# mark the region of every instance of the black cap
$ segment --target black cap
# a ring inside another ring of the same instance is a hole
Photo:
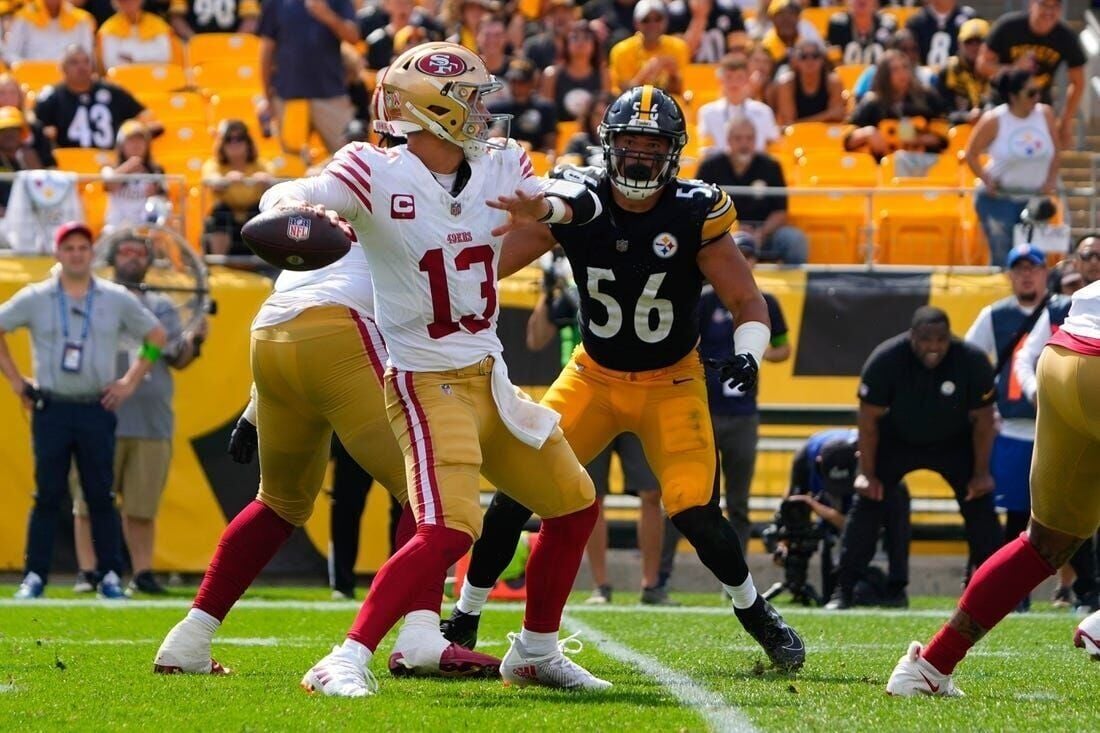
[[[513,59],[509,64],[504,78],[509,81],[530,82],[534,81],[537,71],[535,65],[531,62],[525,59]]]
[[[851,493],[858,470],[857,446],[855,442],[846,438],[841,438],[828,441],[822,446],[818,455],[817,466],[821,476],[825,490],[835,497],[844,497]]]

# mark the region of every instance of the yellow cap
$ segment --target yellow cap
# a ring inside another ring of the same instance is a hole
[[[771,0],[768,6],[768,16],[773,16],[785,9],[792,9],[800,13],[801,11],[801,6],[797,0]]]
[[[26,125],[25,118],[21,110],[14,106],[5,106],[0,108],[0,130],[5,129],[18,128],[23,129]]]
[[[973,39],[984,39],[988,34],[990,27],[988,22],[979,18],[972,18],[961,25],[957,36],[959,41],[965,41]]]
[[[116,144],[119,144],[127,138],[139,135],[148,138],[149,136],[149,129],[144,123],[136,119],[130,119],[122,123],[117,131],[116,140]]]

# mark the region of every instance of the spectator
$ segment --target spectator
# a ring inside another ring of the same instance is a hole
[[[880,12],[878,0],[850,0],[847,11],[834,14],[829,21],[827,33],[827,42],[832,60],[840,64],[876,64],[886,49],[893,35],[898,29],[893,16]]]
[[[777,111],[776,120],[781,127],[800,122],[842,122],[846,112],[846,104],[843,95],[843,84],[838,75],[831,71],[826,61],[825,49],[816,41],[803,39],[796,43],[791,53],[790,64],[791,71],[784,75],[776,86]]]
[[[346,91],[353,110],[353,117],[349,123],[359,120],[369,127],[371,116],[371,93],[364,78],[365,62],[361,54],[354,47],[344,44],[341,48],[341,57],[345,73]]]
[[[477,53],[479,52],[476,36],[481,23],[496,7],[491,0],[457,0],[457,11],[454,25],[456,29],[447,37],[448,41],[459,44]]]
[[[896,49],[908,57],[912,68],[916,70],[917,77],[921,84],[934,88],[936,81],[936,76],[934,70],[921,64],[918,44],[910,31],[904,28],[897,31],[887,42],[887,49]],[[853,87],[852,94],[858,103],[873,87],[877,71],[877,64],[872,64],[867,66],[857,79]]]
[[[731,118],[726,128],[727,152],[715,152],[701,162],[696,177],[706,182],[721,186],[751,187],[758,192],[753,194],[735,193],[730,195],[736,208],[741,231],[749,233],[763,245],[762,258],[791,265],[805,264],[808,253],[808,244],[805,233],[788,224],[786,193],[765,196],[767,188],[785,188],[786,184],[780,164],[770,154],[754,149],[755,131],[751,120],[739,114]]]
[[[143,10],[142,0],[113,0],[117,12],[102,25],[97,32],[101,68],[105,70],[117,66],[138,63],[168,63],[172,61],[172,29],[162,18]]]
[[[75,456],[83,495],[88,505],[100,580],[99,593],[107,599],[124,599],[119,576],[122,564],[119,519],[112,491],[116,420],[115,410],[133,393],[158,359],[166,342],[164,330],[136,298],[123,287],[92,275],[92,233],[85,224],[73,222],[57,229],[54,251],[60,266],[57,276],[24,287],[0,307],[0,369],[25,408],[33,410],[32,424],[36,493],[28,530],[25,576],[15,598],[30,600],[41,596],[48,580],[60,503],[68,488],[68,471]],[[34,378],[28,379],[19,372],[8,350],[5,334],[23,326],[31,334]],[[143,343],[125,376],[117,377],[116,360],[123,335]]]
[[[750,83],[752,91],[752,98],[766,104],[774,110],[777,106],[774,79],[776,68],[776,63],[768,51],[761,45],[757,45],[750,52],[747,59]]]
[[[442,26],[423,9],[417,6],[415,0],[383,0],[379,3],[365,3],[356,16],[360,36],[367,44],[366,62],[368,69],[379,70],[388,65],[401,51],[397,49],[396,40],[398,34],[407,29],[418,29],[424,33],[424,40],[439,41],[443,40],[445,34]]]
[[[66,0],[40,0],[24,5],[13,17],[4,44],[4,58],[9,65],[18,61],[35,60],[54,60],[60,58],[68,46],[76,45],[91,53],[95,47],[96,20],[89,13],[75,6]]]
[[[576,5],[574,0],[550,0],[546,3],[542,22],[544,30],[527,38],[523,45],[523,55],[531,61],[539,70],[565,63],[568,34],[575,26],[574,22]]]
[[[634,19],[634,14],[638,0],[593,0],[584,4],[582,12],[584,19],[591,21],[601,43],[606,48],[611,48],[632,35],[636,26]]]
[[[169,369],[184,369],[198,357],[207,332],[205,320],[200,320],[192,329],[184,330],[174,301],[164,294],[140,289],[157,254],[152,240],[134,233],[121,236],[113,242],[107,261],[114,267],[114,280],[125,286],[157,320],[165,333],[167,342],[160,359],[155,363],[129,399],[118,408],[115,441],[113,493],[121,498],[123,535],[129,552],[133,573],[129,590],[160,595],[165,592],[152,572],[155,523],[160,501],[167,479],[171,460],[173,427],[173,378]],[[75,546],[83,580],[88,586],[95,587],[93,542],[87,504],[76,494],[73,505]],[[124,348],[118,352],[117,370],[120,377],[128,372],[134,359],[133,350]]]
[[[752,122],[756,133],[755,146],[757,151],[765,151],[767,144],[779,138],[779,131],[772,109],[766,104],[752,98],[753,89],[747,64],[739,55],[726,55],[719,67],[718,74],[722,97],[701,106],[698,113],[698,136],[702,154],[727,150],[726,130],[729,121],[737,113],[746,117]]]
[[[204,231],[207,253],[221,255],[248,255],[252,252],[245,246],[240,235],[241,225],[259,213],[258,205],[263,193],[273,183],[266,162],[258,157],[257,148],[245,124],[239,120],[230,119],[222,122],[219,126],[215,142],[215,155],[204,163],[202,171],[203,184],[213,192],[214,205],[206,222]]]
[[[668,23],[667,9],[661,0],[639,0],[633,10],[634,26],[638,31],[631,37],[623,40],[611,47],[609,62],[610,82],[613,91],[621,92],[640,85],[650,84],[673,94],[680,94],[684,91],[681,71],[690,61],[690,52],[686,43],[680,38],[666,34]]]
[[[716,64],[729,50],[731,34],[742,34],[746,29],[740,6],[729,0],[692,0],[688,3],[680,2],[670,4],[670,28],[672,33],[681,33],[691,52],[693,63]]]
[[[35,150],[41,168],[56,168],[56,162],[52,152],[53,145],[44,133],[43,124],[25,109],[25,100],[22,88],[13,75],[6,73],[0,73],[0,107],[12,106],[19,110],[23,113],[26,126],[26,139],[22,142]]]
[[[596,36],[586,21],[578,21],[571,26],[567,36],[566,50],[561,63],[545,69],[542,80],[541,92],[543,99],[554,100],[558,120],[573,121],[590,107],[592,99],[609,90],[608,70]]]
[[[562,162],[577,165],[604,166],[603,152],[598,129],[602,121],[606,108],[616,98],[608,92],[604,92],[598,97],[592,98],[583,114],[579,116],[580,128],[568,142],[564,151]]]
[[[747,393],[722,382],[716,370],[706,370],[708,399],[725,488],[727,514],[744,550],[750,538],[752,525],[749,516],[749,498],[755,467],[760,418],[757,403],[757,389]],[[709,285],[704,287],[699,304],[699,318],[701,333],[699,351],[704,360],[728,358],[732,355],[734,346],[734,320]],[[779,363],[788,360],[791,352],[786,321],[779,303],[771,293],[763,294],[771,324],[771,338],[763,356],[764,362]],[[747,232],[736,232],[733,238],[743,256],[752,264],[756,263],[758,252],[755,238]]]
[[[506,28],[503,21],[493,16],[487,16],[482,20],[477,32],[477,42],[480,55],[489,73],[499,78],[504,76],[513,57],[506,52],[507,42]]]
[[[855,484],[856,496],[842,537],[836,590],[826,608],[843,609],[851,607],[856,579],[872,558],[884,517],[902,509],[899,504],[907,499],[898,489],[898,482],[913,470],[924,469],[939,473],[953,489],[963,517],[971,565],[977,567],[1001,545],[1002,535],[993,504],[994,483],[988,466],[995,432],[993,404],[996,392],[993,369],[982,351],[952,336],[946,312],[927,305],[915,310],[910,330],[880,344],[864,364],[858,394],[860,402],[858,417],[860,472]],[[890,594],[903,604],[907,572],[895,574]]]
[[[1007,101],[982,115],[969,138],[965,153],[967,165],[981,181],[975,199],[975,208],[989,246],[992,264],[1004,262],[1012,246],[1014,229],[1030,197],[1038,193],[1051,194],[1057,189],[1059,164],[1056,123],[1052,109],[1038,101],[1042,92],[1034,73],[1021,69],[1011,69],[1001,74],[994,85],[999,97]],[[983,166],[981,158],[988,154],[988,160]]]
[[[79,0],[79,7],[92,15],[95,20],[97,28],[102,26],[116,11],[112,0]]]
[[[116,166],[103,168],[104,188],[107,194],[107,205],[105,217],[105,229],[139,225],[145,221],[145,204],[149,197],[166,195],[164,179],[116,180],[117,176],[136,175],[141,174],[162,176],[165,170],[152,160],[149,129],[138,120],[129,120],[121,125],[117,137],[116,153],[117,157]]]
[[[1047,287],[1057,294],[1069,296],[1086,285],[1080,272],[1076,268],[1072,254],[1057,262],[1051,269],[1050,279]]]
[[[851,151],[864,149],[879,158],[896,149],[919,152],[938,153],[946,146],[947,142],[943,136],[925,127],[918,127],[911,118],[920,117],[926,121],[943,116],[946,112],[942,101],[937,93],[914,78],[912,64],[908,56],[896,50],[890,50],[883,54],[877,66],[873,90],[854,109],[848,121],[857,127],[844,140],[845,149]],[[896,140],[889,139],[879,128],[880,123],[889,119],[901,120]]]
[[[22,110],[13,106],[2,106],[0,110],[0,173],[9,174],[19,171],[35,169],[43,167],[35,149],[24,142],[27,136],[28,129]],[[11,178],[0,180],[0,218],[2,218],[6,210],[13,183]]]
[[[979,51],[989,28],[987,21],[975,18],[964,23],[959,31],[958,55],[950,57],[943,66],[936,79],[936,87],[949,111],[948,119],[954,123],[975,123],[990,100],[990,82],[976,72],[976,63]]]
[[[959,47],[957,42],[962,42],[961,31],[966,22],[977,17],[975,10],[969,6],[960,4],[958,0],[927,0],[926,4],[906,21],[905,26],[912,34],[919,46],[919,63],[935,69],[943,69],[950,57],[957,55]]]
[[[269,115],[280,121],[281,130],[288,103],[307,107],[310,128],[320,135],[329,153],[334,153],[341,144],[343,133],[354,113],[346,88],[346,75],[340,52],[340,43],[358,43],[359,37],[351,0],[269,0],[261,5],[260,29],[261,43],[260,69],[264,98],[258,110],[261,117]]]
[[[1061,18],[1062,0],[1030,0],[1027,11],[1005,13],[998,18],[991,28],[978,58],[977,69],[982,76],[993,79],[1009,68],[1025,69],[1033,73],[1041,93],[1040,101],[1047,105],[1052,105],[1051,92],[1055,73],[1064,63],[1067,68],[1067,81],[1061,113],[1057,117],[1057,139],[1060,147],[1067,148],[1071,145],[1072,125],[1084,93],[1084,67],[1087,57],[1080,38]]]
[[[182,40],[189,41],[194,34],[211,33],[225,33],[256,34],[260,10],[260,0],[235,0],[230,3],[221,4],[202,0],[169,0],[169,21],[172,28]]]
[[[768,53],[774,66],[781,66],[787,63],[790,50],[800,39],[821,40],[820,34],[814,26],[800,17],[802,6],[798,0],[772,0],[767,6],[767,15],[772,27],[766,31],[761,39],[760,44]]]
[[[549,154],[554,152],[556,143],[556,115],[553,103],[543,99],[535,93],[535,82],[537,71],[532,63],[525,59],[514,59],[505,76],[512,98],[488,104],[491,114],[512,114],[510,137],[534,150]]]

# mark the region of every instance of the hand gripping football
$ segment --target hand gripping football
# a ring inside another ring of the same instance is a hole
[[[351,240],[343,227],[334,223],[316,210],[305,208],[273,208],[250,219],[242,228],[242,237],[247,246],[259,257],[270,264],[283,269],[298,271],[315,270],[337,261],[349,252]]]

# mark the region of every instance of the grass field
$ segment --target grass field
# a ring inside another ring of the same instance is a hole
[[[692,606],[655,610],[624,604],[586,608],[578,594],[566,613],[565,631],[580,631],[585,647],[575,659],[616,685],[609,693],[588,696],[534,688],[506,688],[496,682],[392,679],[384,667],[392,634],[371,665],[382,685],[378,697],[346,701],[305,695],[297,686],[303,672],[343,636],[358,604],[326,602],[321,590],[277,588],[252,592],[228,618],[215,643],[215,657],[235,672],[226,678],[151,675],[151,661],[162,636],[184,614],[191,592],[182,591],[167,600],[107,604],[75,599],[52,587],[50,601],[19,605],[8,601],[13,588],[0,585],[0,730],[190,730],[529,731],[680,730],[841,731],[1098,730],[1100,725],[1096,704],[1100,669],[1069,643],[1076,618],[1043,604],[1031,614],[1011,616],[974,650],[955,676],[965,699],[892,699],[882,692],[891,669],[911,639],[928,639],[954,604],[950,599],[918,599],[911,611],[854,611],[841,614],[787,607],[783,612],[804,636],[810,653],[804,671],[791,677],[763,670],[764,657],[714,595],[681,595]],[[519,629],[520,608],[491,605],[482,624],[480,649],[500,656],[506,649],[506,632]]]

